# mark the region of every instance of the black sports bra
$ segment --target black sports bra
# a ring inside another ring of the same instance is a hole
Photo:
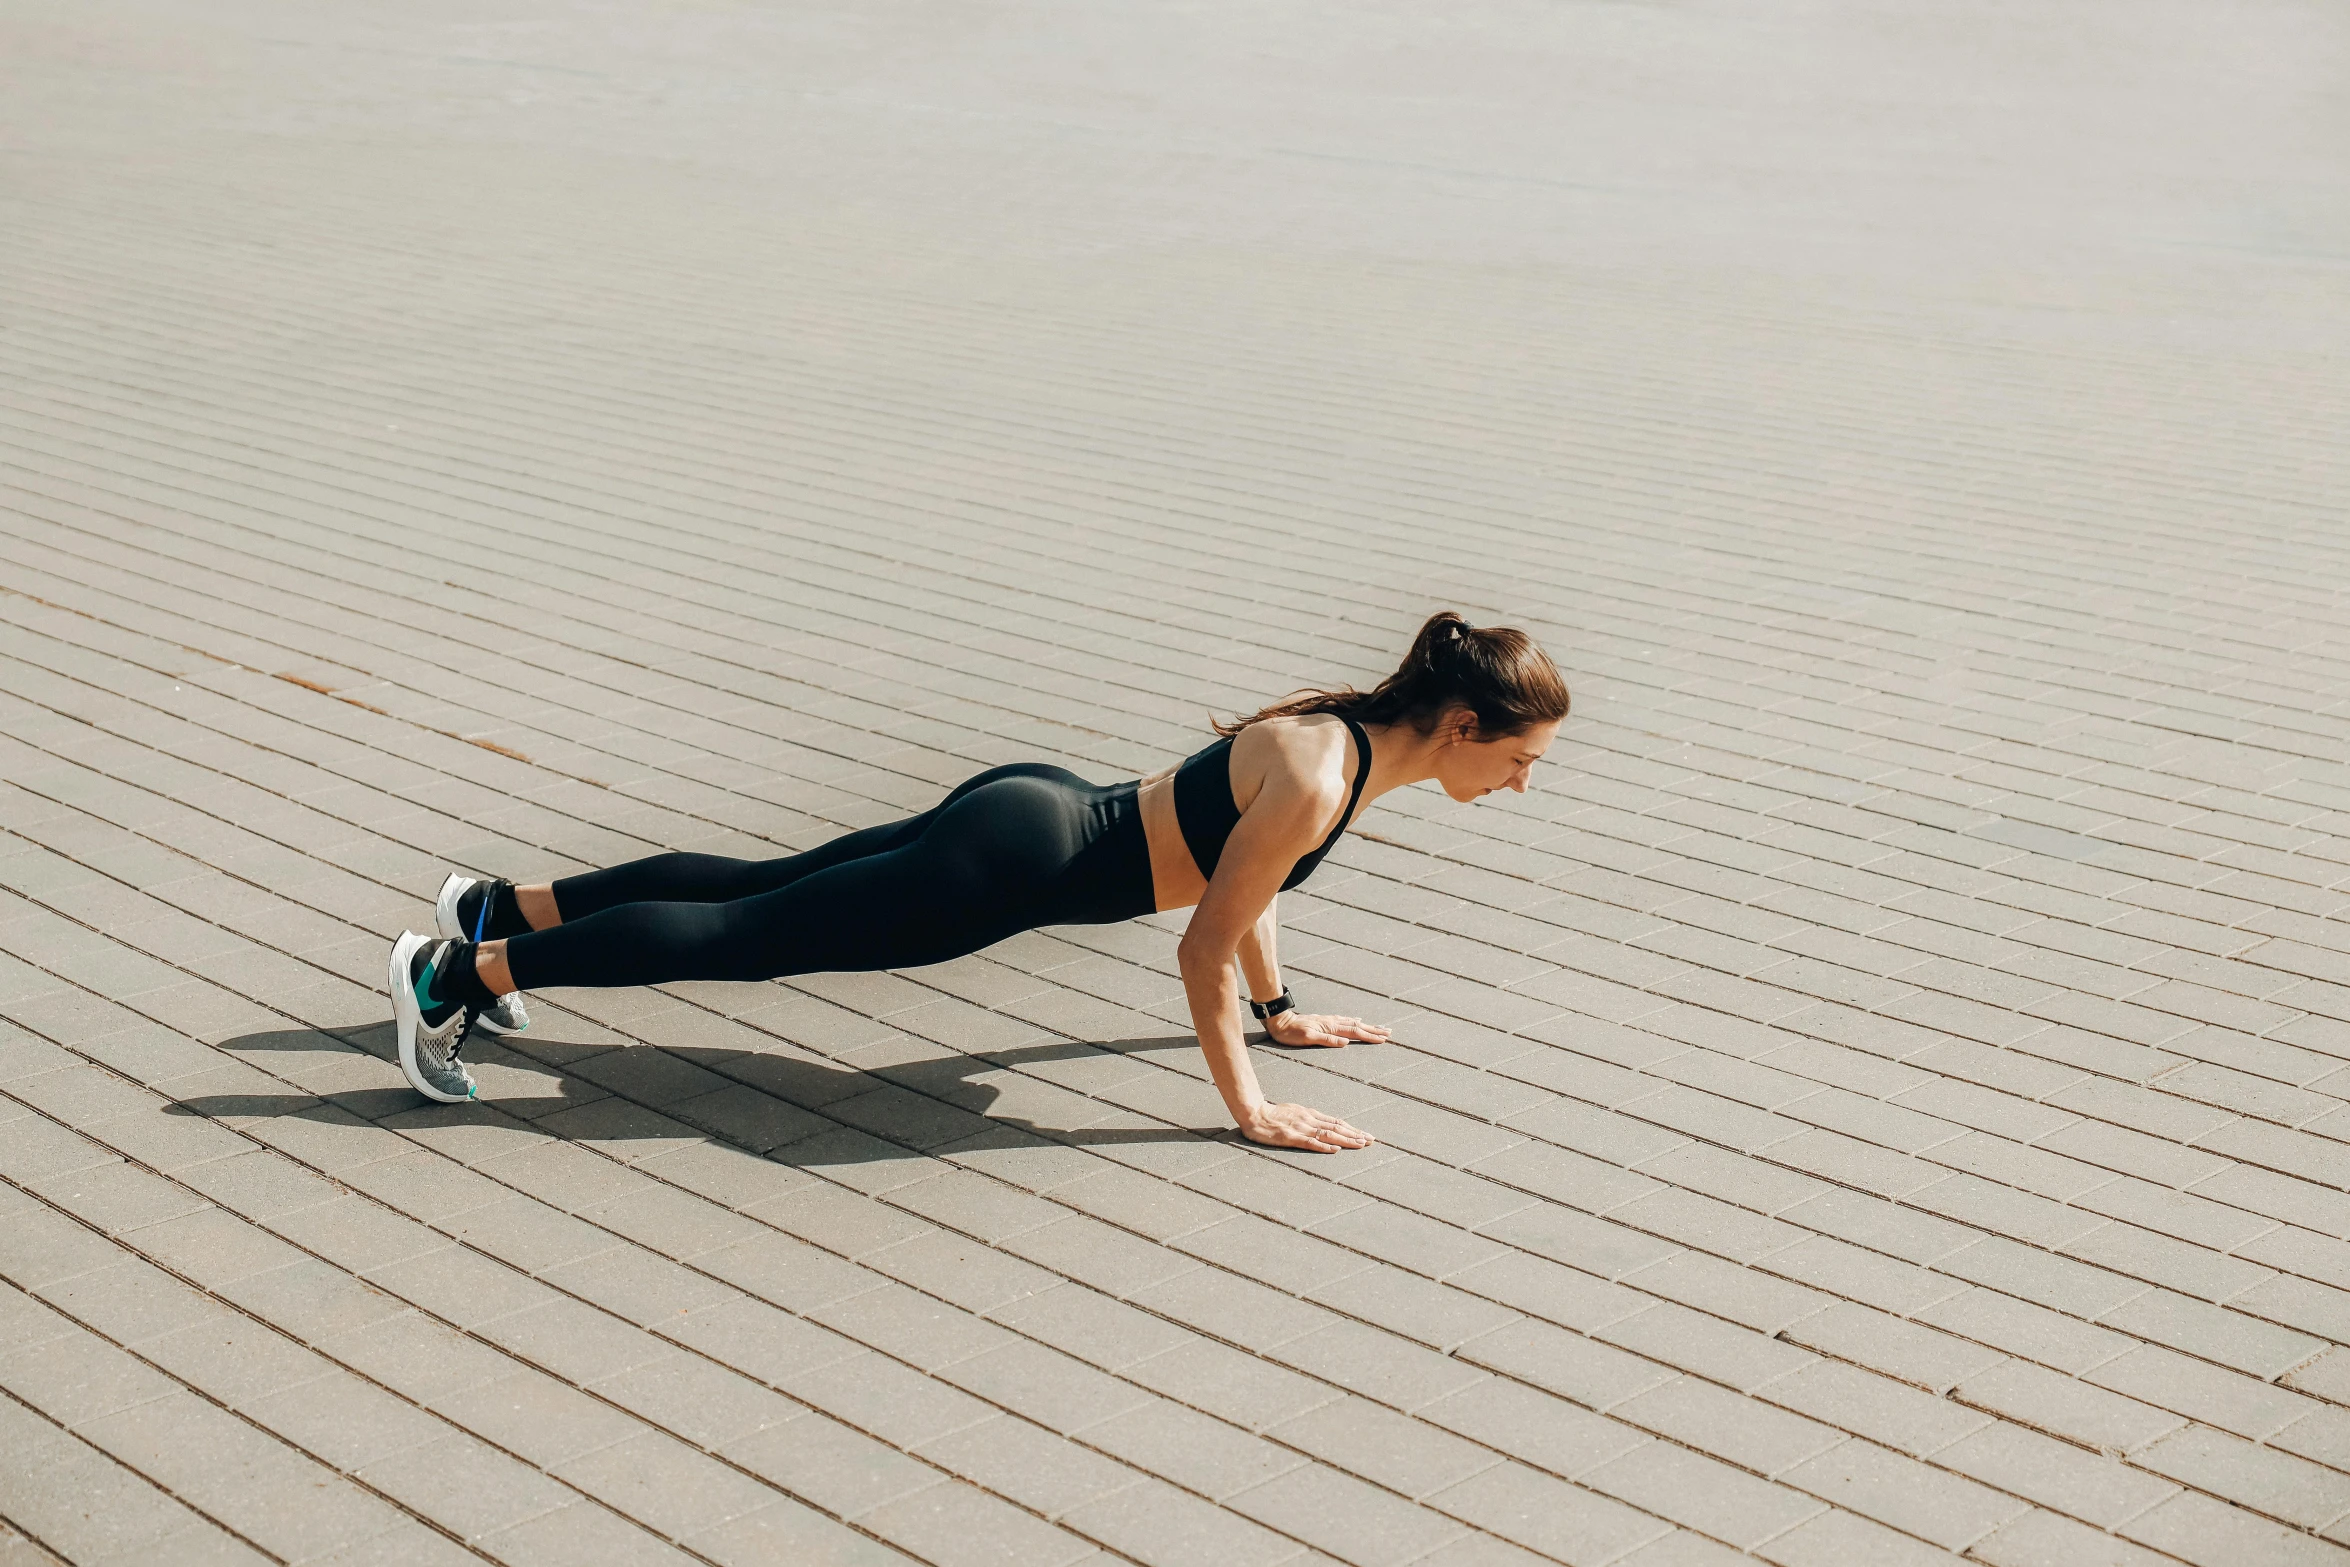
[[[1173,799],[1180,829],[1202,876],[1212,878],[1223,849],[1241,814],[1234,798],[1230,775],[1231,737],[1223,737],[1181,763],[1173,778]],[[1357,748],[1358,764],[1347,808],[1320,846],[1297,861],[1281,890],[1291,890],[1302,884],[1332,849],[1353,818],[1367,779],[1371,757],[1370,741],[1361,724],[1342,716]]]

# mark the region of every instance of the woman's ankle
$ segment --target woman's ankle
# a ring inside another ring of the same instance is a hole
[[[532,931],[548,929],[561,924],[562,917],[558,908],[551,884],[535,884],[528,886],[516,885],[513,890],[514,906]]]
[[[475,948],[473,955],[475,976],[492,996],[508,995],[519,989],[514,983],[506,957],[506,942],[501,940],[482,943]]]

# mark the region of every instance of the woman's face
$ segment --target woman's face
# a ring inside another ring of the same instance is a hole
[[[1480,740],[1473,737],[1457,739],[1437,753],[1436,779],[1451,799],[1466,803],[1502,788],[1524,793],[1532,768],[1554,742],[1561,724],[1552,720],[1515,735]],[[1458,729],[1466,714],[1449,720]]]

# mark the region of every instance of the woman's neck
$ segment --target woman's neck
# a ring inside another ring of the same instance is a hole
[[[1437,777],[1434,762],[1446,743],[1436,734],[1423,734],[1407,722],[1362,726],[1371,741],[1370,775],[1363,790],[1365,803],[1378,795]]]

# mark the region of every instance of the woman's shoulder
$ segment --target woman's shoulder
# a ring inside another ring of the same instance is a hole
[[[1353,748],[1348,724],[1336,715],[1320,713],[1272,718],[1251,725],[1235,738],[1235,760],[1240,766],[1260,773],[1265,784],[1318,799],[1326,794],[1343,798],[1346,792],[1346,769]]]

